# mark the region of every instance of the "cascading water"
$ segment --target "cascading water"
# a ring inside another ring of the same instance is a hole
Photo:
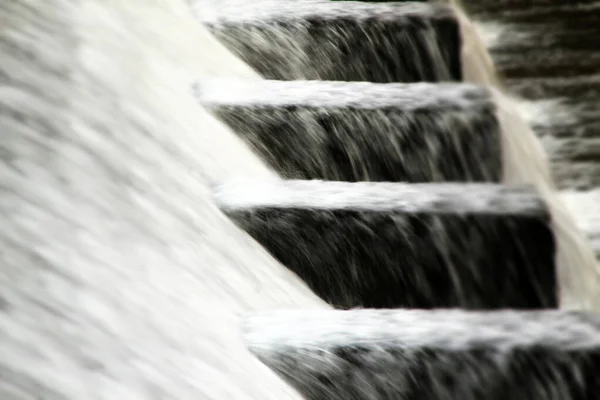
[[[237,57],[194,20],[184,0],[80,0],[47,2],[17,0],[0,2],[0,324],[0,400],[40,397],[46,399],[145,399],[149,398],[206,399],[301,399],[300,395],[247,352],[238,333],[238,316],[247,311],[281,308],[330,308],[297,278],[225,217],[214,204],[210,186],[227,178],[277,179],[277,175],[231,129],[202,109],[192,95],[192,83],[198,78],[220,76],[261,80],[259,74]],[[505,124],[505,148],[510,148],[505,179],[516,183],[538,171],[537,183],[546,191],[547,176],[540,149],[510,104],[502,103],[500,112]],[[580,273],[560,275],[578,305],[590,299],[597,283],[587,245],[574,230],[567,214],[560,224],[567,245],[562,264],[582,269]],[[460,60],[463,75],[475,83],[495,82],[487,52],[469,22],[460,13],[463,48]],[[201,0],[193,7],[201,20],[218,11],[217,1]],[[570,208],[586,207],[574,194]]]

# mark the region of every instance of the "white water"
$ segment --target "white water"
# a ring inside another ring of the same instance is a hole
[[[248,310],[325,307],[305,286],[230,222],[213,205],[209,186],[221,179],[244,176],[271,178],[275,175],[226,128],[198,107],[191,94],[190,82],[203,74],[260,78],[229,53],[192,19],[182,0],[88,0],[43,2],[23,0],[0,3],[0,43],[9,40],[36,55],[25,59],[22,53],[0,51],[0,72],[9,78],[0,89],[0,131],[2,135],[0,218],[2,222],[0,285],[0,399],[13,400],[42,395],[49,398],[130,400],[156,398],[217,400],[232,399],[299,399],[291,389],[245,350],[238,334],[238,315]]]
[[[36,56],[23,59],[22,52],[0,50],[0,72],[9,78],[0,89],[0,131],[2,135],[0,178],[1,264],[0,277],[0,399],[36,398],[133,400],[155,398],[218,400],[231,399],[298,399],[297,394],[247,352],[238,335],[238,314],[253,309],[325,307],[322,301],[217,210],[211,199],[210,184],[234,176],[271,177],[275,176],[231,132],[199,108],[191,94],[191,82],[200,75],[228,75],[257,77],[250,69],[229,54],[192,20],[184,3],[177,0],[41,1],[0,2],[0,43],[10,40]],[[57,69],[66,74],[50,74]]]

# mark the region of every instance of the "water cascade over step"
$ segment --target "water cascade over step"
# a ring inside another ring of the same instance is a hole
[[[262,361],[298,390],[308,400],[358,400],[389,399],[418,400],[504,400],[508,399],[547,400],[590,400],[598,398],[600,387],[597,372],[600,367],[600,315],[579,312],[551,311],[506,311],[468,312],[460,310],[419,311],[415,310],[371,310],[331,311],[311,310],[307,311],[278,311],[261,313],[250,317],[244,323],[244,334],[250,350]]]
[[[390,308],[401,307],[417,308],[456,307],[476,309],[493,308],[525,308],[556,307],[558,303],[555,261],[555,240],[550,221],[551,217],[543,201],[532,188],[492,184],[423,184],[304,181],[240,181],[221,186],[216,191],[218,204],[235,221],[279,260],[309,284],[316,294],[335,306],[343,308],[362,307]]]
[[[226,79],[200,81],[196,86],[196,94],[201,104],[213,112],[236,132],[281,175],[288,178],[352,181],[403,181],[418,182],[441,181],[501,181],[503,175],[502,120],[494,100],[495,94],[486,88],[470,84],[381,84],[361,82],[289,81],[253,81]]]
[[[447,81],[463,80],[475,82],[488,82],[494,78],[492,65],[470,22],[458,9],[448,4],[411,2],[390,4],[348,2],[281,0],[277,2],[226,2],[213,13],[199,15],[200,20],[234,53],[268,79],[310,79],[385,82]]]

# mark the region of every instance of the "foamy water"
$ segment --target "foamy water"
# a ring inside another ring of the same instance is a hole
[[[324,303],[220,212],[212,202],[211,184],[235,176],[270,178],[275,176],[232,132],[198,106],[190,91],[193,79],[203,75],[258,76],[232,56],[193,20],[184,2],[175,0],[104,1],[92,2],[1,2],[0,54],[0,73],[4,78],[0,93],[0,131],[2,135],[0,174],[0,218],[2,222],[0,284],[0,398],[8,400],[27,397],[86,399],[146,399],[156,397],[186,399],[300,399],[296,393],[247,352],[239,337],[238,314],[254,309],[325,307]]]

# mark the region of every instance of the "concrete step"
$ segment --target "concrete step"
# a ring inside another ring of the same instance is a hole
[[[296,79],[387,82],[454,81],[464,80],[485,83],[493,77],[491,60],[471,25],[462,12],[448,4],[408,2],[382,4],[353,2],[279,0],[275,2],[224,2],[210,12],[198,12],[197,16],[215,35],[220,41],[267,79],[292,80]]]
[[[501,134],[502,127],[494,97],[487,88],[470,84],[381,84],[360,82],[290,81],[258,81],[223,79],[200,81],[194,90],[200,102],[234,130],[277,171],[286,178],[352,181],[399,181],[422,182],[451,181],[501,181],[503,174]]]
[[[341,311],[311,310],[281,311],[253,314],[244,321],[244,337],[248,347],[259,359],[299,391],[307,400],[386,399],[421,400],[494,400],[517,399],[538,400],[595,399],[600,391],[600,381],[596,378],[600,366],[600,315],[590,313],[558,311],[520,311],[470,312],[455,310],[363,310]]]
[[[281,262],[305,281],[317,295],[338,308],[365,307],[412,307],[416,308],[461,307],[470,309],[555,307],[558,303],[555,260],[556,246],[549,210],[534,189],[523,186],[509,186],[490,184],[441,184],[359,183],[315,181],[260,181],[240,180],[223,184],[215,189],[215,198],[222,210]]]

